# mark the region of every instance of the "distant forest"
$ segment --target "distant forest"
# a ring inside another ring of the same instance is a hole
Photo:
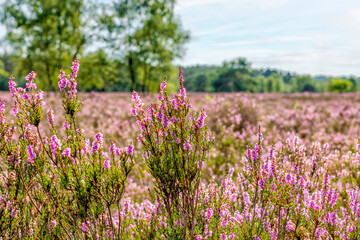
[[[309,75],[303,75],[275,69],[252,69],[250,63],[244,58],[239,58],[229,62],[226,62],[221,66],[197,65],[184,68],[185,85],[189,91],[200,92],[240,92],[238,91],[257,93],[269,92],[280,93],[313,92],[355,92],[360,90],[359,79],[354,76],[348,77],[340,77],[318,76],[313,77]]]
[[[313,76],[307,75],[302,75],[275,69],[252,69],[249,62],[244,58],[239,58],[229,62],[225,62],[222,66],[200,65],[183,67],[186,91],[197,92],[222,92],[279,93],[316,92],[355,92],[360,91],[360,79],[354,76],[348,77]],[[131,78],[127,72],[127,66],[116,60],[107,59],[104,54],[106,66],[94,63],[86,67],[87,59],[81,63],[82,66],[79,75],[80,80],[79,85],[80,91],[122,91],[120,92],[132,91],[131,84]],[[2,56],[0,59],[0,90],[8,90],[8,78],[10,73],[14,71],[16,62],[11,62],[12,56]],[[176,75],[178,70],[178,66],[170,66],[168,71],[172,91],[176,91]],[[152,91],[157,91],[157,85],[163,78],[166,72],[160,73],[158,77],[147,90]],[[25,79],[20,79],[20,86],[25,85]]]

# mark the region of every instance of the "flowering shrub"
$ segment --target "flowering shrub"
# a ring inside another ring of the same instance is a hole
[[[108,152],[105,148],[103,135],[98,132],[92,142],[84,137],[84,130],[77,128],[75,115],[81,106],[76,89],[76,78],[79,67],[79,62],[75,60],[72,67],[72,72],[69,76],[60,70],[59,85],[62,95],[66,120],[63,125],[66,134],[61,138],[54,126],[54,119],[53,112],[50,108],[47,113],[48,124],[50,125],[52,136],[42,137],[39,126],[42,118],[42,109],[45,104],[43,100],[43,91],[38,91],[35,81],[37,75],[33,72],[27,76],[26,88],[17,88],[14,79],[10,77],[9,85],[11,94],[15,102],[13,110],[15,119],[7,120],[4,113],[5,103],[0,100],[0,140],[1,166],[0,207],[0,236],[7,239],[18,238],[60,238],[115,237],[120,237],[123,226],[108,220],[120,213],[122,197],[124,193],[127,178],[133,166],[133,146],[131,145],[125,149],[118,148],[111,142]]]
[[[267,102],[271,109],[266,113],[264,108],[240,95],[228,95],[236,98],[234,108],[227,112],[220,108],[231,107],[230,96],[216,96],[208,101],[215,109],[208,109],[208,115],[217,119],[209,121],[209,127],[217,133],[216,139],[206,125],[206,114],[204,110],[194,111],[184,87],[181,69],[179,75],[180,93],[169,98],[166,88],[166,80],[161,84],[157,102],[145,106],[139,96],[133,92],[134,105],[131,111],[139,126],[135,132],[129,115],[111,119],[112,112],[103,111],[102,120],[86,126],[86,131],[78,127],[80,122],[77,116],[83,116],[82,124],[88,124],[93,113],[80,112],[81,108],[87,108],[81,101],[76,89],[76,79],[79,69],[79,62],[75,60],[70,74],[60,71],[58,83],[62,98],[62,117],[59,108],[46,109],[43,92],[37,89],[35,72],[31,72],[26,78],[26,88],[17,88],[14,79],[10,76],[9,85],[10,93],[13,100],[12,117],[6,111],[8,101],[0,99],[0,238],[5,239],[244,239],[360,239],[360,146],[354,136],[358,120],[356,107],[345,103],[346,109],[337,106],[342,112],[328,112],[328,104],[322,103],[316,107],[286,103],[282,113],[274,112],[278,102]],[[114,140],[105,142],[103,133],[95,131],[97,126],[107,122],[107,133],[116,132]],[[123,148],[116,147],[115,141],[126,141],[138,133],[138,141]],[[318,119],[328,119],[324,132],[313,130],[325,123]],[[215,165],[217,173],[226,172],[224,177],[212,173]],[[141,145],[141,154],[134,152],[136,145]],[[138,155],[143,157],[148,173],[144,172],[142,159]],[[85,137],[88,132],[95,136],[90,139]],[[97,102],[102,97],[92,93]],[[152,97],[147,97],[144,102],[152,102]],[[346,137],[330,137],[335,135],[350,135]],[[339,147],[342,139],[345,146]],[[263,138],[263,132],[267,134],[268,138]],[[271,99],[276,96],[262,96]],[[219,160],[226,166],[218,165]],[[47,122],[43,117],[45,110]],[[298,99],[301,95],[292,97]]]
[[[145,160],[150,172],[154,178],[155,182],[157,197],[161,199],[165,206],[166,211],[168,215],[167,218],[172,229],[172,234],[174,238],[194,238],[195,219],[198,214],[199,184],[203,166],[206,160],[209,148],[212,144],[214,138],[211,132],[207,128],[204,123],[206,115],[205,111],[194,112],[188,117],[189,112],[192,106],[187,96],[183,83],[182,72],[180,68],[179,78],[180,88],[180,95],[175,95],[170,100],[166,91],[167,84],[165,80],[161,85],[161,91],[158,95],[159,103],[155,103],[148,107],[146,112],[143,109],[143,104],[136,92],[132,93],[135,104],[132,110],[133,114],[138,118],[138,123],[143,130],[138,139],[142,144]],[[177,221],[178,225],[173,224]]]

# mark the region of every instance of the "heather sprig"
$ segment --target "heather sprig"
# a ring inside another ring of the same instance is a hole
[[[182,70],[180,69],[179,77],[180,89],[180,94],[176,94],[170,100],[166,91],[167,84],[166,80],[161,84],[158,96],[158,102],[152,104],[144,111],[143,104],[135,91],[133,94],[133,99],[135,104],[132,109],[132,113],[137,117],[142,132],[138,139],[142,143],[145,159],[148,167],[155,180],[158,197],[164,202],[172,232],[171,237],[193,238],[194,234],[195,218],[197,214],[200,178],[202,174],[203,166],[206,163],[208,152],[213,142],[213,135],[207,128],[204,121],[206,115],[204,111],[194,112],[189,116],[192,105],[187,97],[185,88],[183,82]],[[181,229],[174,224],[176,219],[180,220]]]

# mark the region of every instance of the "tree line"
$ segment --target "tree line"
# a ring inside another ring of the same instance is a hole
[[[348,77],[337,77],[319,76],[313,77],[309,75],[301,75],[294,73],[273,69],[252,69],[250,63],[244,58],[238,58],[231,61],[224,62],[222,66],[197,65],[185,68],[184,73],[185,85],[189,91],[200,92],[238,92],[240,91],[256,93],[262,93],[266,92],[275,93],[319,92],[355,92],[360,90],[359,79],[354,76]]]
[[[85,0],[8,0],[1,3],[0,11],[1,21],[7,31],[5,38],[1,43],[2,52],[0,58],[0,72],[1,78],[0,89],[6,88],[4,77],[11,73],[20,79],[32,70],[36,70],[41,88],[52,91],[56,88],[59,70],[67,68],[71,63],[73,59],[78,58],[83,66],[83,72],[79,77],[79,89],[86,91],[96,90],[101,91],[127,91],[131,90],[146,91],[152,91],[162,79],[164,73],[176,74],[171,62],[182,55],[184,45],[189,39],[189,32],[182,29],[180,20],[174,15],[175,0],[121,0],[107,1]]]

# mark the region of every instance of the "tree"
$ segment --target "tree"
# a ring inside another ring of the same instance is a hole
[[[79,75],[78,80],[78,87],[85,91],[90,91],[94,90],[101,91],[128,91],[130,83],[129,78],[127,75],[127,70],[125,65],[117,60],[113,59],[107,57],[106,53],[102,50],[97,50],[99,51],[89,53],[81,58],[81,63],[86,66]]]
[[[353,85],[351,81],[346,79],[334,78],[329,78],[329,88],[331,92],[340,92],[340,93],[344,92],[349,91],[352,89]]]
[[[349,80],[352,84],[352,88],[349,90],[352,92],[356,92],[357,90],[357,81],[355,77],[353,76],[352,75],[349,79]]]
[[[255,92],[257,87],[256,81],[251,75],[252,72],[250,68],[250,63],[244,58],[238,58],[234,60],[229,62],[224,62],[223,66],[217,80],[212,83],[216,92],[234,92],[242,91]]]
[[[316,87],[315,81],[311,76],[307,75],[302,75],[304,76],[296,76],[292,77],[289,83],[291,85],[292,91],[293,92],[301,92],[310,91],[308,90],[316,91],[315,85]]]
[[[110,17],[105,17],[104,22],[109,32],[109,36],[108,41],[113,43],[119,40],[126,46],[122,48],[113,44],[111,45],[115,50],[119,50],[119,57],[124,59],[127,63],[132,84],[132,90],[139,89],[142,91],[149,91],[149,86],[154,85],[154,83],[163,80],[157,77],[171,70],[171,61],[181,56],[184,51],[183,46],[189,38],[188,32],[182,30],[179,22],[175,20],[174,11],[175,0],[156,0],[152,1],[142,0],[118,0],[113,3],[113,7],[116,12]]]
[[[5,70],[5,66],[2,60],[0,58],[0,90],[8,90],[8,78],[10,74]]]
[[[50,90],[54,90],[57,82],[58,69],[62,68],[66,63],[79,56],[83,50],[86,40],[83,30],[85,23],[83,16],[84,7],[83,0],[8,0],[3,4],[1,13],[2,21],[7,26],[7,37],[13,47],[18,58],[18,74],[23,75],[27,72],[36,69],[39,76],[46,76],[40,80],[40,87]]]
[[[194,83],[194,90],[197,92],[205,92],[207,88],[208,82],[207,76],[205,74],[201,74],[197,76]]]

